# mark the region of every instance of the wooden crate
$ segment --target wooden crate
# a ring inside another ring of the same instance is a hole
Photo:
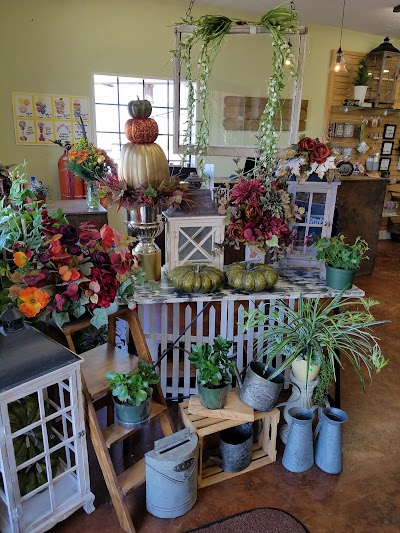
[[[203,453],[206,448],[205,440],[207,436],[213,435],[221,431],[241,424],[241,421],[233,420],[221,420],[221,418],[210,418],[199,415],[192,415],[188,413],[188,402],[184,402],[179,405],[181,418],[185,427],[189,427],[192,432],[196,432],[199,438],[199,453],[198,488],[205,487],[269,464],[275,462],[276,458],[276,450],[277,428],[280,416],[280,412],[277,408],[269,412],[254,412],[254,419],[263,421],[263,428],[256,442],[253,446],[252,462],[247,468],[239,472],[232,473],[224,472],[220,467],[207,461],[203,464]]]

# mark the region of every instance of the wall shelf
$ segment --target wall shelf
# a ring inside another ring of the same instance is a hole
[[[385,115],[400,113],[400,109],[386,108],[369,107],[357,106],[347,106],[341,105],[343,106],[332,106],[331,109],[332,113],[339,113],[344,112],[344,113],[357,111],[374,112],[380,112]]]

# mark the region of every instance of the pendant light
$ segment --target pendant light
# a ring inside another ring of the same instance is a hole
[[[347,72],[347,68],[346,68],[344,55],[341,47],[342,43],[342,38],[344,18],[346,0],[343,0],[343,6],[341,26],[340,41],[339,47],[336,53],[331,66],[330,70],[338,73],[342,73]]]

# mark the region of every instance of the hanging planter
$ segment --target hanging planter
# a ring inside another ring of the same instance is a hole
[[[271,34],[273,50],[273,70],[268,82],[268,101],[260,120],[258,139],[258,147],[260,154],[260,164],[268,168],[272,166],[275,154],[277,134],[274,129],[274,116],[280,115],[280,98],[284,85],[284,69],[285,61],[290,64],[289,68],[290,74],[293,78],[297,76],[297,68],[291,48],[288,44],[286,34],[291,33],[298,33],[297,16],[295,11],[281,5],[268,12],[257,22],[244,21],[223,16],[216,16],[206,15],[196,19],[190,16],[183,20],[184,24],[190,25],[191,34],[178,42],[174,54],[179,63],[178,72],[185,71],[188,88],[188,106],[187,127],[185,131],[183,144],[187,147],[185,155],[195,152],[198,157],[197,168],[199,175],[203,176],[204,166],[204,156],[209,147],[210,111],[210,86],[209,82],[215,60],[227,35],[231,29],[244,28],[250,26],[265,28]],[[198,105],[201,118],[196,137],[196,149],[194,150],[192,139],[195,121],[195,80],[198,84]],[[194,78],[194,71],[193,48],[195,44],[201,45],[197,64],[198,70],[197,79]]]

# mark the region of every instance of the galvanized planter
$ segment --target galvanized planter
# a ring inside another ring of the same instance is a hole
[[[253,360],[247,368],[245,378],[240,390],[240,398],[243,402],[257,410],[262,411],[270,411],[275,407],[279,395],[284,384],[284,377],[281,375],[276,376],[271,382],[267,378],[274,372],[273,368],[269,367],[265,370],[265,364]]]
[[[225,406],[227,399],[228,392],[230,388],[230,383],[220,388],[209,388],[202,385],[198,382],[198,389],[201,399],[203,406],[209,409],[221,409]]]
[[[221,468],[226,472],[239,472],[245,469],[250,465],[252,457],[253,435],[253,430],[251,424],[242,424],[235,427],[222,431],[220,437],[219,449],[221,458]]]

